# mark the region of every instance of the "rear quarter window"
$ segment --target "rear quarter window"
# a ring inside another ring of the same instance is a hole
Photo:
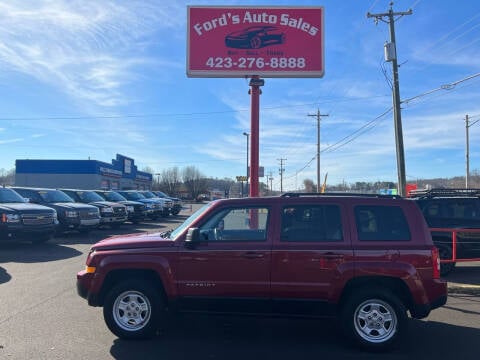
[[[398,206],[373,206],[361,205],[354,208],[358,240],[363,241],[407,241],[411,240],[411,236],[409,226],[402,208]]]

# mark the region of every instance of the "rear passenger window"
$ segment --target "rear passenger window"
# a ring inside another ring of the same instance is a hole
[[[339,241],[343,240],[343,235],[340,208],[335,205],[296,205],[282,208],[282,218],[281,241],[299,241],[320,242]]]
[[[407,221],[401,208],[396,206],[355,206],[355,215],[358,239],[362,241],[407,241],[411,239],[411,237]]]

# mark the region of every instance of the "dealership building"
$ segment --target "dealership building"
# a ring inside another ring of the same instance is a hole
[[[15,186],[21,186],[55,188],[96,189],[110,189],[114,190],[125,189],[131,189],[146,190],[151,189],[153,177],[150,173],[139,171],[132,158],[117,154],[115,159],[110,163],[94,160],[40,160],[18,159],[16,161]]]

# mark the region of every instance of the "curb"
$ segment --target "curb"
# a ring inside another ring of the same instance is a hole
[[[448,283],[448,293],[451,294],[456,294],[475,295],[479,295],[480,297],[480,285],[472,285],[464,284],[452,283]]]

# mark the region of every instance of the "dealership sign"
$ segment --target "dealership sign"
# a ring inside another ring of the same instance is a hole
[[[251,76],[272,77],[322,77],[324,73],[324,7],[229,7],[207,6],[188,6],[187,63],[187,76],[192,77],[247,77]]]

